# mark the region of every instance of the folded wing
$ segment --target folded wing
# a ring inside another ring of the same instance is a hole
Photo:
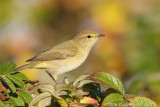
[[[71,45],[67,45],[69,46],[65,46],[50,48],[52,49],[43,52],[28,60],[25,62],[36,61],[43,61],[58,60],[65,59],[70,57],[74,57],[77,53],[77,50],[79,50],[75,47]]]

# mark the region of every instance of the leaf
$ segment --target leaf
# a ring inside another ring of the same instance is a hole
[[[102,106],[110,106],[108,105],[112,104],[115,105],[113,104],[117,104],[121,103],[122,104],[127,103],[127,99],[126,101],[123,96],[117,93],[112,93],[110,94],[104,98],[103,103],[102,101]],[[126,105],[128,104],[124,104]]]
[[[58,100],[58,102],[61,106],[62,107],[68,107],[68,106],[67,102],[63,99],[59,99],[61,100]]]
[[[97,100],[94,99],[90,97],[82,97],[84,98],[80,100],[80,103],[85,104],[94,104],[99,105]]]
[[[64,100],[68,103],[71,102],[73,99],[74,98],[69,96]]]
[[[20,72],[18,72],[10,75],[13,75],[18,78],[22,80],[28,80],[28,77],[22,73]]]
[[[53,85],[49,84],[42,84],[38,85],[32,88],[35,90],[40,89],[42,89],[44,91],[49,91],[47,92],[53,93],[55,89],[54,89]]]
[[[125,99],[130,102],[131,101],[137,96],[135,95],[129,94],[125,94]]]
[[[3,63],[0,63],[0,71],[1,75],[3,75],[5,66],[4,65]]]
[[[28,105],[31,101],[32,99],[32,98],[28,91],[20,91],[20,94],[23,98]]]
[[[74,86],[80,81],[85,79],[89,76],[91,75],[89,74],[84,74],[80,76],[74,81],[73,86]]]
[[[129,103],[130,106],[143,107],[147,107],[145,106],[152,107],[157,107],[156,103],[149,99],[150,98],[142,97],[136,97],[131,101]]]
[[[24,106],[25,104],[22,98],[18,95],[17,97],[13,97],[13,96],[9,98],[9,101],[14,103],[12,104],[15,106]]]
[[[53,95],[56,96],[57,94],[58,97],[55,98],[60,99],[62,98],[60,97],[59,96],[62,95],[66,95],[66,92],[65,91],[67,90],[71,92],[75,92],[76,91],[73,86],[71,87],[70,85],[62,84],[56,84],[55,86],[55,90]]]
[[[56,92],[53,86],[54,85],[48,84],[40,84],[42,85],[38,85],[34,87],[31,87],[33,88],[28,90],[32,90],[35,89],[33,90],[40,89],[41,89],[46,92],[50,92],[55,98],[60,99],[62,98],[60,97],[56,94],[60,94]]]
[[[14,64],[14,63],[10,61],[6,66],[6,68],[4,74],[6,74],[10,73],[16,68],[16,64]]]
[[[103,94],[105,95],[103,96],[107,96],[112,93],[118,93],[120,92],[112,88],[108,88]]]
[[[65,84],[63,84],[59,83],[61,84],[56,84],[55,87],[55,92],[57,92],[57,93],[64,90],[67,90],[71,89],[72,90],[70,86]]]
[[[9,104],[5,104],[1,107],[15,107],[13,105]]]
[[[5,91],[8,91],[5,86],[4,88],[4,85],[0,84],[0,88]]]
[[[80,84],[77,86],[79,88],[83,86],[84,85],[95,82],[91,80],[82,80],[78,83]]]
[[[13,93],[17,92],[16,91],[16,89],[13,83],[4,75],[1,76],[2,78],[7,84]]]
[[[41,100],[40,100],[38,105],[40,106],[38,107],[45,107],[51,105],[51,103],[52,97],[48,97],[46,98],[45,98]]]
[[[0,107],[3,107],[4,105],[4,104],[0,99]]]
[[[25,86],[25,83],[21,80],[17,78],[13,75],[11,75],[7,74],[6,76],[16,84],[22,88],[26,87]]]
[[[30,102],[29,107],[33,107],[31,106],[33,105],[39,101],[45,98],[53,96],[52,95],[52,94],[48,92],[43,92],[45,93],[42,93],[37,96]]]
[[[85,92],[84,90],[80,88],[81,89],[76,90],[75,94],[81,95],[82,96],[90,94],[88,93],[90,92]],[[70,93],[73,94],[75,93]]]
[[[100,93],[96,93],[99,94],[101,93],[101,89],[101,88],[99,83],[91,83],[83,86],[83,90],[86,92],[92,92],[99,91]]]
[[[123,85],[120,80],[113,76],[113,75],[103,72],[96,72],[90,76],[91,79],[96,82],[103,84],[108,85],[118,91],[119,91],[123,96],[125,92],[123,86]]]

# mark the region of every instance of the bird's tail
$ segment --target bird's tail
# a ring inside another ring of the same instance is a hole
[[[29,63],[30,64],[26,64],[19,67],[15,69],[12,73],[15,73],[23,70],[26,69],[32,68],[33,65]]]

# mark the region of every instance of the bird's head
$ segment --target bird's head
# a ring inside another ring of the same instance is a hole
[[[78,34],[77,35],[74,39],[84,46],[88,47],[92,47],[96,42],[99,38],[105,36],[104,34],[100,34],[94,31],[90,30],[85,30],[83,31],[82,31]]]

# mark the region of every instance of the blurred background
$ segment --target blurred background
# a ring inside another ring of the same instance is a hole
[[[0,61],[3,62],[14,61],[19,66],[23,65],[27,59],[31,58],[39,52],[70,39],[83,29],[91,29],[107,35],[106,37],[100,39],[91,52],[85,63],[73,71],[58,76],[58,81],[61,82],[64,77],[68,77],[71,82],[73,80],[83,73],[92,73],[98,71],[104,71],[112,74],[122,80],[123,83],[127,92],[132,94],[145,96],[150,98],[160,104],[160,40],[160,1],[158,0],[84,0],[11,0],[0,0]],[[33,80],[37,79],[43,83],[52,81],[44,71],[34,69],[21,71]]]

